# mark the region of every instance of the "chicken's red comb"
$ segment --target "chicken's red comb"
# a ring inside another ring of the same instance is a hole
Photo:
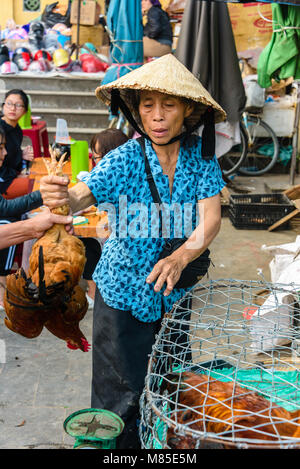
[[[81,341],[83,346],[83,350],[84,352],[88,352],[90,350],[91,346],[85,338],[81,338]],[[73,344],[72,343],[68,341],[67,344],[67,346],[69,349],[76,350],[79,348],[77,345]]]
[[[71,342],[67,342],[67,346],[69,349],[76,350],[78,349],[78,346],[75,345],[70,343]]]

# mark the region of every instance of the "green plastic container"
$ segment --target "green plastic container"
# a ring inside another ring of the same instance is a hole
[[[116,439],[122,432],[124,427],[124,423],[120,417],[114,413],[106,410],[89,408],[81,410],[70,415],[64,422],[64,431],[75,439],[74,449],[116,449]]]
[[[71,158],[72,178],[72,182],[75,183],[77,182],[77,175],[82,171],[89,171],[89,150],[87,141],[75,141],[71,143]]]
[[[31,109],[31,101],[29,96],[28,95],[29,102],[28,111],[19,119],[18,123],[21,128],[21,129],[25,130],[30,129],[32,128]]]

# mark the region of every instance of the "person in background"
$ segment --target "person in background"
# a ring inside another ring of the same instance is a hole
[[[22,151],[23,133],[18,123],[19,119],[28,111],[29,103],[28,97],[24,91],[17,89],[13,89],[6,93],[2,109],[3,115],[0,121],[0,126],[3,130],[5,134],[7,155],[0,169],[0,192],[5,198],[10,199],[21,196],[30,192],[30,181],[28,177],[21,175],[21,172],[27,161],[31,162],[34,158],[32,146],[28,146]]]
[[[127,142],[129,139],[121,130],[113,128],[108,128],[94,135],[91,142],[91,146],[93,165],[96,166],[103,157],[110,151]],[[96,288],[95,282],[92,280],[92,276],[101,256],[101,245],[97,238],[81,238],[86,248],[86,256],[87,260],[83,274],[83,278],[87,281],[88,285],[87,298],[91,307],[93,306]],[[87,213],[91,209],[87,209]]]
[[[144,58],[153,57],[159,57],[172,52],[172,44],[173,38],[172,29],[168,15],[161,7],[160,0],[142,0],[142,12],[143,16],[146,16],[147,22],[144,28],[143,47],[144,45]]]
[[[110,151],[127,142],[129,139],[121,130],[113,128],[109,128],[102,131],[93,136],[91,143],[92,158],[95,165]]]
[[[42,214],[28,220],[19,221],[21,216],[27,212],[35,209],[43,205],[43,200],[40,191],[35,191],[9,201],[0,195],[0,311],[3,307],[3,300],[6,283],[6,276],[9,274],[14,261],[16,245],[28,240],[40,237],[42,233],[52,226],[58,220],[48,209]],[[5,133],[0,125],[0,170],[3,165],[7,156]],[[65,223],[63,217],[61,223]],[[67,223],[71,223],[69,217]],[[60,177],[57,182],[59,183],[61,179]]]

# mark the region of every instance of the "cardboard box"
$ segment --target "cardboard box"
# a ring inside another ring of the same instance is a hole
[[[108,40],[107,35],[104,31],[103,27],[101,25],[91,26],[84,26],[80,25],[79,41],[79,45],[82,45],[87,42],[93,43],[98,50],[100,46],[106,45]],[[77,25],[72,25],[72,43],[77,43]]]
[[[110,56],[110,46],[108,45],[104,45],[99,47],[98,48],[98,53],[103,55],[107,57],[108,59]]]
[[[87,0],[83,1],[81,0],[80,23],[82,25],[88,25],[92,26],[99,23],[99,16],[101,13],[101,8],[97,1],[93,0]],[[77,24],[78,16],[78,0],[73,0],[71,10],[71,24]]]
[[[272,19],[272,8],[271,4],[261,3],[254,3],[236,4],[231,3],[227,4],[231,21],[237,49],[238,52],[259,47],[263,48],[268,44],[271,39],[273,30]]]

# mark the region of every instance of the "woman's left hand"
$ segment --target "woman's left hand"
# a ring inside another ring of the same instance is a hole
[[[31,146],[27,146],[23,151],[23,159],[27,161],[33,161],[34,157],[34,155],[33,148]]]
[[[185,265],[179,257],[172,254],[172,255],[158,261],[155,265],[152,271],[146,279],[147,283],[153,283],[155,280],[154,291],[159,292],[163,287],[166,282],[166,288],[164,291],[164,296],[168,296],[172,291],[180,277]]]

